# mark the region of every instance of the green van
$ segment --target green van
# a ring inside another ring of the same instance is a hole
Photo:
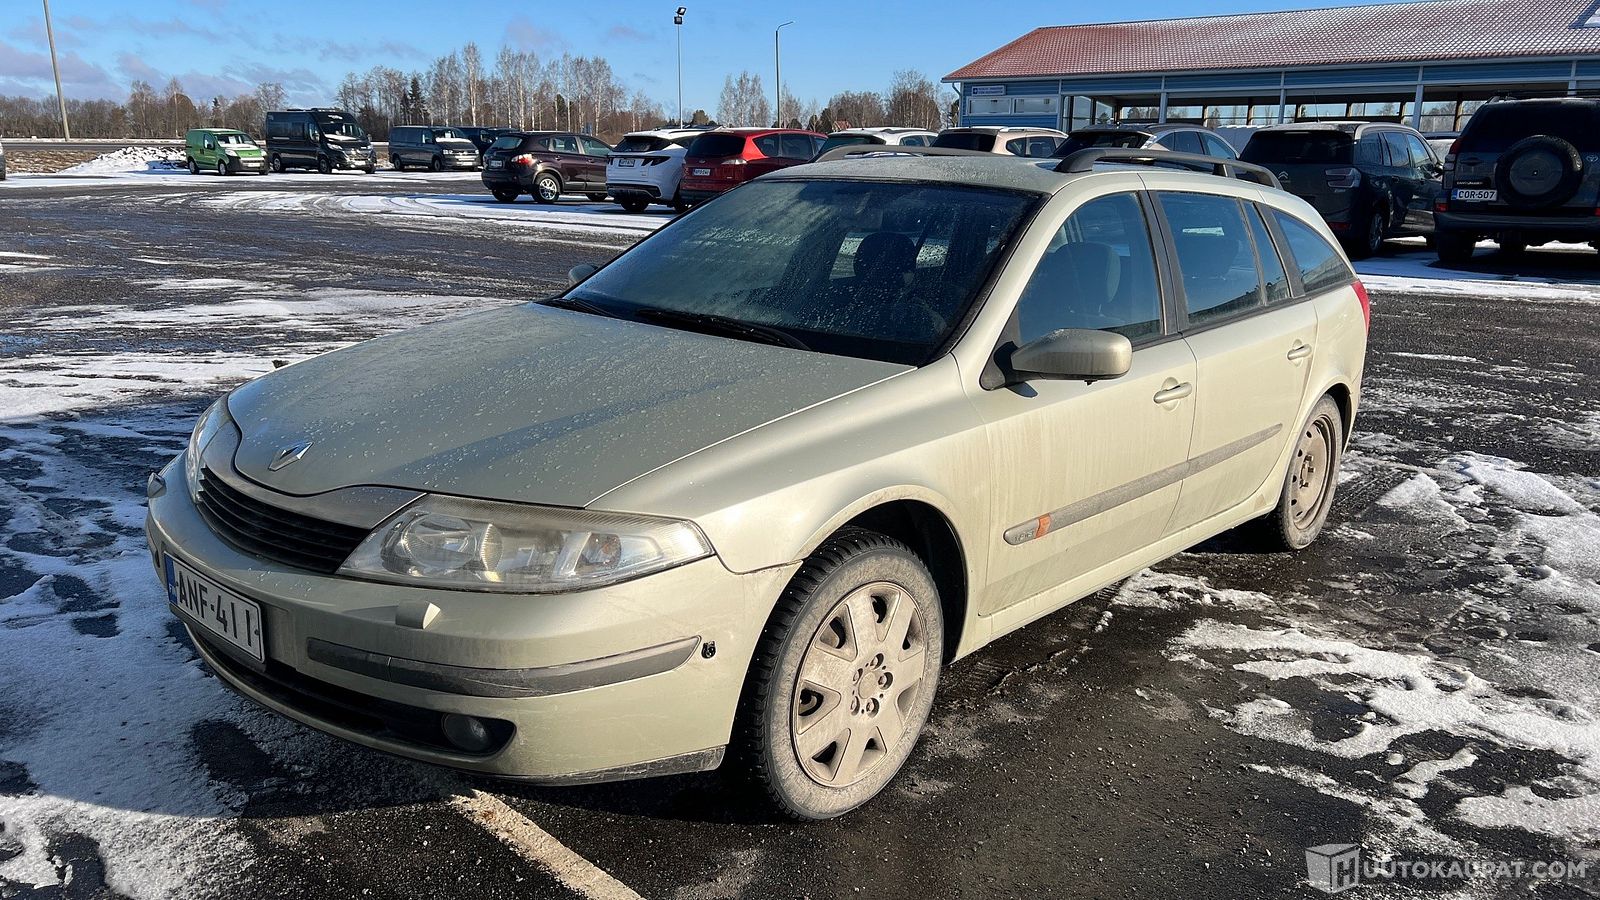
[[[198,174],[203,170],[212,171],[219,175],[247,172],[265,174],[267,170],[264,152],[247,133],[229,129],[193,129],[187,132],[185,154],[190,174]]]

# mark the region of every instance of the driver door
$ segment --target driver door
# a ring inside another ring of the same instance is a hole
[[[986,423],[991,470],[996,473],[991,498],[990,570],[993,580],[978,614],[987,616],[1110,564],[1163,538],[1177,503],[1194,423],[1193,387],[1197,363],[1185,342],[1169,335],[1148,201],[1136,191],[1094,197],[1066,216],[1020,297],[1014,317],[1015,342],[1020,345],[1061,328],[1105,329],[1125,334],[1135,344],[1131,370],[1121,377],[1094,382],[1041,380],[986,391],[973,386],[973,402]]]

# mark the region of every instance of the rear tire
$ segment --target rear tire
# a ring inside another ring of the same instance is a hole
[[[495,188],[491,192],[495,199],[502,203],[511,203],[515,202],[521,192],[516,190],[507,188]]]
[[[274,154],[269,157],[269,168],[272,172],[282,174],[285,170],[280,155]]]
[[[1367,216],[1364,226],[1353,234],[1349,244],[1349,253],[1352,258],[1365,259],[1376,255],[1381,251],[1386,234],[1388,217],[1383,209],[1375,209]]]
[[[1440,262],[1452,266],[1458,266],[1467,263],[1472,259],[1477,241],[1476,235],[1464,232],[1440,230],[1435,232],[1435,249]]]
[[[637,197],[629,197],[624,199],[620,199],[618,202],[625,211],[631,213],[643,213],[648,207],[650,202],[646,199]]]
[[[1337,403],[1330,396],[1323,396],[1313,408],[1309,417],[1294,438],[1295,444],[1277,505],[1260,523],[1264,542],[1274,550],[1300,550],[1308,546],[1317,538],[1326,522],[1336,490],[1344,442],[1343,418]]]
[[[1527,239],[1514,237],[1497,240],[1498,252],[1502,255],[1508,257],[1520,257],[1528,248]]]
[[[901,542],[865,529],[845,528],[824,542],[803,564],[781,596],[765,628],[748,673],[735,726],[734,747],[749,776],[778,811],[798,820],[835,818],[867,802],[891,782],[913,749],[930,711],[942,661],[943,625],[939,593],[924,563]]]
[[[539,203],[546,204],[552,204],[558,201],[562,191],[561,179],[553,173],[546,172],[539,175],[534,182],[532,194]]]
[[[188,160],[188,168],[191,175],[200,175],[200,168],[197,162],[192,158]]]

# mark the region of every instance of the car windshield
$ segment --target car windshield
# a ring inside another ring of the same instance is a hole
[[[949,132],[938,135],[932,143],[932,147],[992,152],[997,137],[992,134],[977,132]]]
[[[436,139],[449,140],[467,140],[466,135],[454,128],[436,128],[432,130]]]
[[[1354,137],[1346,132],[1326,130],[1309,130],[1305,131],[1263,131],[1253,135],[1239,157],[1245,162],[1268,165],[1293,164],[1350,164],[1354,157]]]
[[[746,139],[743,134],[711,133],[697,137],[689,147],[687,155],[697,157],[708,158],[736,156],[743,152]]]
[[[353,121],[342,119],[338,120],[326,119],[317,121],[317,128],[325,135],[353,138],[364,138],[366,134],[359,124]]]
[[[1054,156],[1058,158],[1064,158],[1077,151],[1093,148],[1143,148],[1149,137],[1146,133],[1135,131],[1079,131],[1071,134],[1057,149]]]
[[[827,138],[822,145],[819,154],[843,146],[852,146],[866,144],[883,144],[882,139],[864,135],[835,135]]]
[[[231,134],[225,133],[217,136],[218,143],[226,145],[249,146],[255,146],[255,142],[252,138],[245,134],[233,133]]]
[[[1039,201],[1038,195],[967,186],[855,181],[763,180],[744,185],[658,232],[567,293],[566,299],[615,316],[756,340],[766,338],[820,352],[914,365],[925,363],[958,326],[1018,228]]]

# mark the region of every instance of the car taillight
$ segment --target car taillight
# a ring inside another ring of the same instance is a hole
[[[1363,283],[1357,279],[1352,286],[1360,304],[1365,328],[1370,332],[1371,308],[1370,298],[1367,291]]]
[[[1462,139],[1458,138],[1453,140],[1447,152],[1447,158],[1453,158],[1458,154]]]
[[[509,162],[513,165],[528,166],[532,166],[536,164],[536,160],[534,156],[530,154],[522,154],[512,158]]]
[[[643,159],[644,164],[648,166],[657,165],[665,162],[670,158],[663,156],[650,156]]]
[[[721,165],[736,166],[748,165],[748,160],[741,157],[734,157],[722,161]]]
[[[1328,186],[1334,188],[1346,189],[1358,187],[1361,182],[1361,175],[1358,169],[1352,168],[1334,168],[1325,170]]]

